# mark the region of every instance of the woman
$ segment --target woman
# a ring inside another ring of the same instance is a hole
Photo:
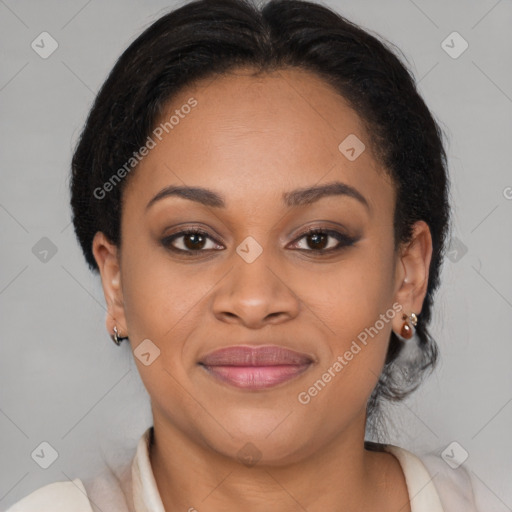
[[[385,44],[324,6],[299,0],[271,1],[260,8],[243,0],[197,0],[158,19],[123,53],[96,98],[73,158],[71,190],[74,228],[89,267],[100,274],[108,310],[106,326],[116,344],[127,339],[150,399],[154,425],[143,434],[130,465],[84,485],[80,479],[46,485],[11,507],[11,512],[45,509],[82,511],[355,510],[430,512],[477,509],[469,475],[460,465],[453,469],[440,459],[422,459],[401,447],[365,441],[365,433],[378,438],[378,413],[382,400],[400,400],[412,392],[436,362],[437,347],[428,330],[449,221],[446,157],[440,129],[417,92],[411,74]]]

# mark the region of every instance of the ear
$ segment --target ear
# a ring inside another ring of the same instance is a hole
[[[92,249],[93,254],[98,265],[101,276],[103,290],[107,306],[106,327],[111,336],[114,332],[114,326],[117,326],[117,330],[120,337],[128,335],[127,332],[121,283],[121,277],[117,246],[111,243],[108,239],[102,232],[98,231],[93,238]]]
[[[400,248],[395,275],[396,279],[395,284],[396,288],[395,301],[402,305],[402,312],[409,316],[412,312],[419,316],[422,308],[428,285],[429,269],[432,256],[432,237],[427,223],[423,221],[419,221],[414,224],[411,241],[406,245]],[[393,323],[393,329],[396,333],[400,333],[403,323],[402,314],[395,316]]]

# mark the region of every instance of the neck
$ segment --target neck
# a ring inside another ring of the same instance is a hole
[[[350,427],[309,456],[288,464],[263,464],[245,465],[238,460],[215,451],[202,440],[196,442],[176,428],[155,418],[153,442],[150,447],[150,460],[157,485],[165,510],[206,510],[214,512],[278,510],[282,512],[294,512],[298,510],[319,511],[393,510],[409,511],[407,490],[400,466],[392,454],[364,450],[364,421]]]

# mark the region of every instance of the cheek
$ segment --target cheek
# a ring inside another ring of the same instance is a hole
[[[368,294],[357,297],[353,295],[346,296],[341,292],[348,302],[337,302],[341,307],[332,311],[327,319],[331,332],[326,340],[329,345],[329,352],[319,365],[318,369],[312,376],[301,391],[306,394],[305,399],[310,401],[307,410],[309,419],[317,415],[325,415],[325,410],[330,410],[337,419],[332,426],[325,425],[324,435],[328,435],[329,429],[349,422],[355,413],[366,406],[367,401],[381,374],[387,352],[392,319],[394,311],[391,306],[378,308],[374,302],[366,301]]]
[[[318,383],[317,388],[322,389],[314,406],[342,407],[348,403],[357,404],[364,404],[375,385],[382,369],[387,351],[389,338],[395,313],[393,308],[392,249],[390,245],[381,251],[367,247],[363,250],[358,251],[357,256],[345,260],[331,273],[319,273],[312,280],[303,281],[301,295],[308,298],[308,307],[321,322],[328,347],[325,357],[310,384],[314,385],[319,379],[328,383],[323,392],[322,383]]]
[[[127,319],[127,326],[130,332],[141,338],[153,336],[155,340],[163,343],[183,324],[189,314],[194,314],[194,309],[209,290],[208,283],[203,280],[197,279],[194,275],[193,265],[173,262],[166,251],[157,240],[150,238],[149,234],[133,230],[125,235],[126,242],[123,247],[122,260],[122,274],[124,309]]]
[[[342,261],[309,274],[303,273],[301,278],[294,281],[294,289],[300,297],[307,298],[308,306],[315,314],[331,330],[331,334],[343,343],[355,337],[366,328],[374,324],[392,305],[394,292],[393,283],[393,261],[391,248],[380,251],[366,243],[366,247],[362,247]]]

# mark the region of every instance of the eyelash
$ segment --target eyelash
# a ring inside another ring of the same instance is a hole
[[[319,234],[324,234],[332,237],[338,240],[339,244],[335,248],[317,250],[313,249],[298,249],[298,250],[316,254],[320,256],[327,255],[340,251],[347,247],[353,246],[357,239],[346,235],[334,230],[319,228],[310,228],[299,235],[294,242],[295,243],[310,235]],[[173,241],[184,236],[192,234],[203,236],[217,243],[208,233],[200,229],[190,228],[171,235],[162,239],[161,243],[168,249],[177,253],[187,253],[192,256],[198,253],[210,251],[216,249],[207,249],[189,250],[179,249],[171,245]]]

